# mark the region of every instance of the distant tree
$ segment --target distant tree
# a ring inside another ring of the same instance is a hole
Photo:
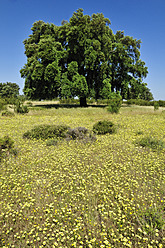
[[[120,92],[121,97],[127,99],[136,89],[135,95],[140,96],[141,88],[136,86],[142,84],[143,80],[147,75],[147,68],[144,62],[140,60],[140,41],[124,35],[124,32],[118,31],[115,35],[110,28],[110,20],[102,14],[84,15],[82,9],[78,9],[72,16],[69,21],[62,21],[61,26],[56,26],[42,21],[38,21],[33,24],[32,33],[24,42],[25,48],[25,53],[27,57],[27,62],[20,71],[21,77],[25,78],[25,82],[24,91],[25,95],[32,99],[51,99],[58,96],[65,97],[79,97],[81,106],[87,106],[86,98],[91,97],[96,99],[103,98],[110,98],[111,92]]]
[[[151,93],[149,88],[148,88],[146,83],[133,82],[131,86],[128,91],[128,95],[127,99],[141,99],[150,101],[154,99],[152,93]]]
[[[8,82],[4,83],[0,83],[0,97],[4,99],[15,98],[19,95],[19,89],[20,89],[18,85],[15,83]]]

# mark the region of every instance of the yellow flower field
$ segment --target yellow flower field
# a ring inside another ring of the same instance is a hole
[[[22,248],[27,247],[90,248],[99,247],[104,248],[141,247],[165,247],[165,148],[161,150],[153,150],[136,145],[135,141],[140,138],[148,136],[160,139],[165,142],[165,115],[162,110],[155,112],[151,109],[123,107],[118,115],[108,113],[105,108],[91,107],[87,108],[67,108],[31,110],[27,115],[16,115],[12,118],[0,116],[0,136],[9,135],[14,141],[14,145],[18,152],[17,156],[10,156],[1,160],[0,169],[0,247],[6,247]],[[77,141],[66,141],[60,142],[55,146],[46,146],[46,141],[22,139],[23,134],[37,125],[44,124],[65,124],[71,127],[85,127],[91,130],[94,124],[100,120],[111,120],[118,128],[115,134],[97,135],[97,141],[85,144]]]

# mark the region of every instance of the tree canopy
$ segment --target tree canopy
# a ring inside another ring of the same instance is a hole
[[[18,85],[15,83],[8,82],[4,83],[0,83],[0,97],[4,99],[15,98],[19,95],[19,89],[20,89]]]
[[[25,53],[27,57],[27,62],[20,71],[21,77],[25,78],[25,82],[24,91],[25,95],[32,99],[52,99],[56,97],[79,97],[81,106],[86,106],[86,98],[91,97],[96,99],[103,98],[111,98],[111,92],[120,92],[122,98],[128,99],[133,97],[138,98],[145,98],[152,95],[143,80],[147,75],[148,72],[144,62],[140,58],[140,47],[141,41],[129,36],[125,36],[123,31],[117,31],[115,35],[110,27],[110,20],[101,13],[95,14],[91,16],[84,14],[82,9],[78,9],[72,16],[69,21],[62,21],[61,26],[57,26],[51,23],[46,23],[42,21],[38,21],[34,23],[31,29],[33,33],[24,41],[25,49]],[[144,88],[147,93],[143,96]]]

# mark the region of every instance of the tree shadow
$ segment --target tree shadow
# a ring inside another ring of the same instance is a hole
[[[45,109],[49,109],[54,108],[56,109],[61,108],[81,108],[79,104],[34,104],[33,107],[37,107]],[[91,107],[96,108],[96,107],[99,108],[104,108],[108,105],[102,105],[88,104],[90,105],[86,105],[88,106],[83,108],[87,108]]]

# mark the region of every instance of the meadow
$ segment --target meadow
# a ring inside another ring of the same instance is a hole
[[[165,113],[161,107],[156,111],[151,107],[123,106],[118,114],[110,114],[104,107],[72,108],[47,108],[41,107],[32,107],[26,115],[16,114],[12,117],[0,116],[0,136],[9,135],[14,141],[14,145],[18,152],[17,156],[11,155],[1,160],[0,165],[0,247],[6,248],[12,247],[17,248],[30,247],[87,248],[102,247],[100,248],[144,247],[149,248],[154,247],[165,248],[165,148],[154,150],[150,148],[139,146],[135,141],[143,137],[152,137],[165,142]],[[62,141],[53,146],[47,146],[46,141],[38,140],[23,139],[23,134],[37,125],[44,124],[65,124],[71,127],[85,127],[91,130],[94,124],[101,120],[110,120],[116,125],[116,132],[112,134],[98,135],[95,142],[86,143],[75,141]]]

